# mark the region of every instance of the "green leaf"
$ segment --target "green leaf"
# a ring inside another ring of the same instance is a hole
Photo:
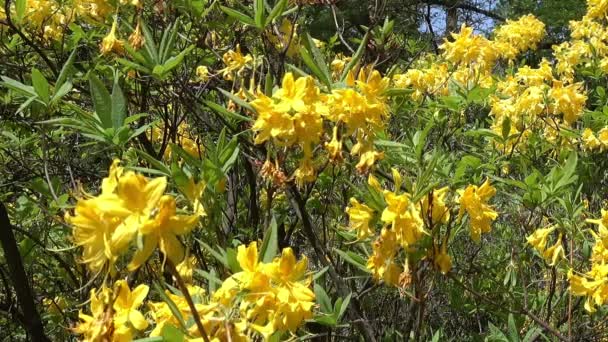
[[[89,77],[89,81],[92,98],[95,111],[104,129],[105,128],[113,128],[112,117],[112,100],[110,94],[101,81],[91,72],[88,77]]]
[[[209,281],[209,283],[214,283],[221,286],[223,283],[223,281],[213,274],[205,271],[203,270],[195,269],[195,272],[201,276]]]
[[[511,342],[518,342],[520,341],[519,337],[519,333],[512,313],[510,313],[508,317],[508,331],[510,339]]]
[[[168,58],[171,54],[175,45],[177,34],[179,30],[180,26],[180,22],[178,17],[173,25],[171,32],[168,38],[168,40],[165,44],[164,48],[161,48],[161,55],[160,57],[162,62],[165,64],[168,62]]]
[[[51,103],[55,103],[61,99],[64,96],[71,91],[72,87],[73,86],[71,81],[69,81],[63,83],[60,88],[56,90],[51,100]]]
[[[127,103],[119,83],[117,76],[114,81],[111,98],[112,124],[114,128],[118,128],[124,125],[124,121],[127,114]]]
[[[321,311],[324,313],[328,314],[332,314],[333,312],[332,308],[331,301],[324,288],[318,284],[316,282],[314,285],[314,291],[316,300],[320,305]]]
[[[8,77],[0,76],[3,82],[0,83],[2,85],[27,97],[38,96],[34,88],[34,87],[26,85],[18,81]]]
[[[27,0],[16,0],[15,5],[16,15],[17,23],[21,23],[22,20],[25,14],[25,12]],[[1,9],[4,10],[4,8]]]
[[[211,101],[209,101],[205,100],[204,103],[211,109],[219,114],[223,115],[227,118],[236,120],[238,122],[244,121],[249,122],[253,122],[254,120],[252,118],[230,111],[224,107]]]
[[[269,14],[266,20],[265,24],[271,23],[274,19],[282,13],[284,9],[287,4],[288,0],[279,0],[272,9]]]
[[[135,151],[142,157],[147,161],[156,169],[164,173],[165,175],[170,176],[171,172],[169,168],[161,162],[147,153],[141,150],[137,149]]]
[[[305,47],[300,47],[300,54],[304,62],[315,76],[329,88],[331,88],[331,82],[323,72],[321,68],[316,64],[313,58],[310,54]]]
[[[226,251],[226,258],[228,266],[232,273],[236,273],[242,271],[242,269],[238,261],[237,260],[237,253],[235,249],[233,248],[227,248]]]
[[[363,258],[362,257],[351,252],[345,252],[334,247],[334,251],[340,255],[344,260],[363,271],[366,273],[370,272],[365,263]]]
[[[227,91],[221,88],[216,89],[235,103],[240,106],[253,112],[255,112],[254,108],[248,103],[242,99]]]
[[[194,45],[189,45],[185,50],[181,52],[176,56],[169,58],[162,66],[160,72],[157,72],[158,65],[151,71],[155,74],[157,74],[162,77],[167,73],[180,65],[188,53],[194,49]]]
[[[153,285],[156,291],[160,297],[168,306],[173,315],[178,321],[183,330],[187,330],[187,327],[183,317],[182,316],[180,311],[177,306],[165,292],[161,285],[157,282],[154,282]]]
[[[36,92],[41,99],[47,104],[49,100],[49,84],[47,80],[41,72],[36,68],[32,68],[32,84]]]
[[[153,38],[153,36],[150,31],[148,27],[142,19],[141,24],[142,32],[143,32],[145,40],[144,47],[146,51],[152,60],[153,64],[160,64],[160,62],[158,54],[158,50]]]
[[[169,324],[167,324],[163,326],[163,328],[161,334],[163,341],[168,342],[183,342],[185,339],[184,333],[175,327]]]
[[[261,259],[264,263],[268,263],[272,261],[277,254],[279,249],[278,245],[278,241],[277,224],[276,219],[274,215],[272,215],[271,222],[264,235],[264,238],[260,249],[260,253]]]
[[[319,70],[323,73],[324,79],[328,82],[328,86],[331,90],[331,75],[327,67],[327,64],[321,52],[317,47],[312,38],[307,32],[304,36],[304,44],[308,51],[311,53],[316,65],[321,69]]]
[[[508,116],[504,116],[502,124],[502,137],[504,142],[507,142],[511,131],[511,121],[509,117]]]
[[[220,5],[220,9],[229,16],[243,23],[244,24],[252,26],[256,26],[256,22],[250,17],[240,12],[230,8],[223,6]]]
[[[362,57],[368,42],[370,35],[369,30],[362,39],[360,44],[357,50],[354,55],[353,55],[351,60],[345,67],[340,78],[340,81],[343,82],[345,81],[351,69],[353,69],[361,59]]]
[[[340,320],[344,314],[350,302],[352,296],[352,292],[348,294],[342,302],[340,307],[338,311],[337,312],[337,319]]]
[[[161,336],[156,336],[154,337],[149,337],[133,340],[133,342],[162,342],[166,340]]]
[[[70,74],[72,66],[76,56],[77,48],[77,47],[73,49],[73,50],[64,64],[62,68],[55,84],[55,93],[57,93],[57,87],[61,88],[68,78]]]
[[[255,7],[254,8],[254,12],[255,22],[256,26],[260,29],[263,29],[265,25],[264,15],[265,13],[264,4],[264,0],[254,0]]]
[[[202,246],[223,265],[228,268],[228,262],[226,252],[222,250],[222,251],[218,252],[218,251],[214,249],[206,243],[201,240],[197,238],[194,239]]]

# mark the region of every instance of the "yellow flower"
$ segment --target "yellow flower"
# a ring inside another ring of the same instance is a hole
[[[131,262],[128,267],[131,271],[135,269],[145,262],[154,251],[157,245],[164,256],[169,258],[175,265],[179,264],[184,258],[184,251],[182,245],[176,236],[187,234],[195,227],[198,222],[198,215],[186,216],[176,215],[176,208],[175,199],[171,196],[165,195],[160,198],[158,209],[158,213],[155,218],[147,221],[140,227],[139,232],[144,236],[143,247],[135,253]]]
[[[584,306],[586,310],[592,313],[596,311],[595,306],[602,305],[608,303],[608,264],[600,264],[594,263],[591,270],[582,276],[574,275],[571,269],[569,272],[568,276],[570,283],[570,290],[573,295],[578,296],[586,296],[587,298]]]
[[[114,291],[116,296],[116,298],[113,304],[115,325],[124,326],[132,325],[136,329],[142,331],[148,327],[148,323],[142,314],[137,309],[143,302],[149,291],[149,287],[143,284],[138,286],[132,291],[125,280],[120,280],[116,282]]]
[[[397,281],[399,273],[395,267],[394,258],[399,247],[396,235],[393,229],[382,228],[380,235],[372,245],[373,251],[367,262],[367,268],[371,271],[374,278],[378,281],[384,281],[391,285],[395,285],[395,272],[397,275]]]
[[[189,256],[191,257],[186,256],[183,261],[176,266],[176,268],[180,276],[183,280],[183,281],[187,283],[191,283],[193,278],[193,272],[197,261],[195,257],[193,256]]]
[[[136,50],[140,49],[145,43],[145,39],[142,33],[141,29],[141,25],[140,21],[138,21],[135,29],[129,37],[128,40],[129,44]]]
[[[196,183],[193,177],[188,178],[188,182],[184,188],[183,192],[186,197],[192,205],[194,213],[204,218],[207,215],[204,207],[201,202],[201,198],[203,194],[206,187],[206,183],[202,180]]]
[[[103,56],[111,52],[122,53],[124,48],[124,42],[117,38],[116,32],[117,28],[117,19],[115,19],[113,23],[110,31],[106,37],[104,37],[100,46],[100,50]]]
[[[258,96],[251,104],[259,115],[251,129],[256,132],[254,143],[259,144],[271,139],[280,146],[290,146],[294,140],[295,130],[292,117],[289,113],[278,111],[272,99],[260,93]]]
[[[220,70],[226,80],[231,80],[234,78],[234,74],[240,75],[244,69],[250,65],[253,60],[252,56],[250,54],[244,55],[241,52],[240,45],[237,45],[235,51],[230,50],[223,55],[223,61],[226,66],[224,69]]]
[[[555,244],[552,246],[548,248],[542,253],[543,257],[547,263],[551,266],[555,266],[559,259],[564,257],[564,250],[562,246],[562,235],[560,234]]]
[[[381,217],[381,221],[390,225],[392,231],[396,236],[397,241],[405,248],[416,243],[425,233],[423,222],[418,209],[410,199],[410,195],[406,193],[398,195],[395,192],[385,191],[384,196],[387,206],[382,213]],[[397,182],[395,182],[397,187]]]
[[[159,201],[166,188],[167,182],[165,177],[161,177],[149,180],[142,175],[130,171],[120,177],[116,189],[116,193],[105,196],[101,196],[98,200],[102,209],[110,214],[123,220],[113,233],[110,243],[113,248],[118,251],[123,251],[129,244],[138,230],[142,228],[144,223],[149,220],[154,210],[158,207]]]
[[[473,28],[463,24],[459,33],[450,33],[454,41],[450,41],[444,38],[444,42],[440,47],[443,51],[443,57],[447,60],[455,64],[463,63],[468,64],[473,62],[477,62],[481,64],[485,67],[488,67],[492,65],[497,57],[497,54],[492,43],[482,36],[473,34]]]
[[[568,125],[572,125],[582,113],[584,108],[587,97],[581,90],[582,84],[580,83],[564,86],[562,82],[558,81],[553,81],[553,87],[549,92],[549,96],[554,100],[553,111],[554,114],[563,114],[563,119]]]
[[[350,223],[349,227],[356,230],[358,239],[362,240],[373,234],[373,232],[369,225],[370,221],[373,217],[373,210],[364,204],[360,204],[355,198],[350,198],[350,207],[346,207],[346,212],[349,216]]]
[[[421,213],[423,218],[428,217],[429,203],[431,207],[431,220],[433,225],[440,223],[446,224],[449,220],[450,216],[449,208],[445,205],[445,197],[448,191],[449,191],[449,187],[444,187],[439,189],[432,191],[432,197],[430,193],[422,198],[421,203]]]
[[[206,66],[201,65],[196,68],[196,73],[198,80],[202,82],[206,82],[209,78],[209,71],[207,67],[208,66]]]
[[[334,162],[339,162],[343,160],[342,153],[342,140],[338,138],[338,127],[334,126],[332,135],[332,139],[329,143],[325,143],[325,147],[329,154],[330,160]]]
[[[459,218],[461,218],[465,211],[468,213],[470,221],[470,231],[471,237],[474,241],[479,242],[481,233],[486,233],[491,231],[491,223],[498,217],[498,213],[486,202],[495,195],[496,189],[490,185],[489,180],[487,180],[479,187],[473,185],[469,185],[463,190],[458,190],[460,197],[457,201],[460,203]]]
[[[585,150],[594,150],[600,147],[602,144],[599,139],[595,136],[593,131],[589,128],[585,128],[585,129],[582,134],[581,139]]]
[[[546,228],[542,229],[537,229],[534,233],[527,237],[527,242],[535,249],[542,254],[546,247],[548,236],[557,228],[554,226]]]
[[[114,341],[113,336],[112,338],[114,328],[111,316],[106,318],[106,312],[110,298],[111,290],[105,288],[100,291],[100,295],[98,297],[96,289],[91,289],[90,294],[90,299],[91,315],[87,315],[80,311],[78,316],[81,321],[73,330],[75,334],[83,335],[82,340],[86,342],[105,341],[109,340]]]
[[[529,49],[534,49],[539,42],[541,41],[545,34],[545,24],[530,14],[521,17],[515,21],[507,19],[506,23],[498,27],[494,32],[495,37],[494,42],[495,47],[500,51],[501,56],[509,60],[515,59],[516,55]]]
[[[435,252],[433,261],[436,268],[439,269],[442,274],[447,274],[451,270],[452,266],[452,262],[451,258],[447,252],[447,241],[444,241],[441,246],[439,250],[434,245]]]

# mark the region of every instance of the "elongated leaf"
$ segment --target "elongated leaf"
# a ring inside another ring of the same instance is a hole
[[[226,254],[226,252],[224,251],[219,252],[213,248],[203,241],[197,238],[194,239],[202,246],[223,265],[228,268],[228,262]]]
[[[244,24],[252,26],[256,26],[256,23],[253,18],[250,17],[240,12],[230,8],[223,6],[220,5],[220,9],[229,16],[243,23]]]
[[[170,169],[165,165],[161,162],[147,153],[136,148],[136,152],[153,166],[153,167],[162,172],[166,175],[169,176],[171,175]]]
[[[159,76],[163,76],[167,73],[181,64],[184,58],[194,47],[194,45],[191,45],[177,55],[166,60],[166,61],[162,66],[162,71]],[[153,71],[156,75],[156,66]]]
[[[66,81],[70,75],[71,69],[76,56],[77,48],[77,46],[71,53],[68,58],[66,62],[64,64],[56,81],[55,86],[55,93],[59,92],[58,91],[57,89],[62,87],[62,86]]]
[[[62,84],[60,88],[55,90],[55,94],[53,96],[50,103],[54,103],[58,101],[64,96],[71,91],[72,87],[72,82],[68,81]]]
[[[288,0],[279,0],[272,9],[269,14],[266,20],[265,24],[271,23],[275,18],[282,14],[287,4]]]
[[[344,260],[363,271],[367,273],[371,272],[367,269],[367,268],[365,264],[360,260],[355,260],[361,258],[359,257],[361,256],[357,257],[352,253],[348,253],[340,250],[334,247],[334,251],[340,255]]]
[[[346,66],[342,72],[340,79],[341,83],[345,81],[347,77],[349,72],[359,63],[362,57],[368,42],[370,34],[368,30],[362,39],[360,44],[354,55],[353,55],[351,60]]]
[[[268,263],[272,261],[277,254],[278,250],[278,243],[277,224],[275,216],[273,214],[270,224],[265,233],[264,237],[260,251],[260,255],[263,262]]]
[[[0,76],[3,82],[0,83],[2,85],[5,87],[17,92],[22,95],[29,97],[34,96],[38,96],[37,92],[35,91],[34,87],[26,85],[18,81],[8,77],[4,76]]]
[[[157,47],[154,41],[154,38],[145,22],[142,19],[141,24],[142,32],[143,32],[145,40],[144,47],[146,51],[147,52],[154,63],[155,64],[160,64]]]
[[[178,17],[174,23],[171,29],[170,34],[168,37],[168,39],[163,48],[161,48],[161,56],[160,56],[162,63],[165,63],[171,54],[175,45],[177,34],[179,30],[180,26],[180,22]]]
[[[46,103],[49,101],[49,83],[41,72],[36,68],[32,68],[32,83],[35,90],[39,97]]]
[[[333,312],[332,308],[331,301],[324,288],[318,284],[316,282],[314,285],[314,289],[316,300],[320,305],[322,313],[330,314]]]
[[[315,63],[323,74],[325,79],[331,84],[330,79],[331,81],[331,75],[327,67],[327,64],[321,52],[316,45],[312,37],[307,33],[306,33],[304,37],[304,44],[314,59]]]
[[[325,85],[330,89],[331,87],[331,82],[316,63],[313,58],[310,54],[305,47],[301,47],[300,52],[302,59],[315,76]]]
[[[117,78],[115,78],[112,91],[111,97],[112,101],[111,105],[112,113],[112,123],[114,128],[118,128],[123,126],[125,117],[127,116],[127,103]]]
[[[255,23],[256,25],[259,29],[263,29],[265,25],[264,15],[265,13],[264,4],[264,0],[254,0],[255,5],[254,10]]]
[[[234,112],[230,111],[224,107],[211,101],[204,101],[205,104],[210,108],[216,112],[230,119],[233,119],[239,122],[242,121],[252,122],[253,120],[252,118],[244,116]]]
[[[253,112],[255,112],[254,108],[248,103],[242,99],[231,93],[221,88],[216,89],[235,103],[240,106],[249,110]]]
[[[112,119],[112,99],[109,92],[105,87],[103,83],[91,72],[89,75],[89,82],[95,111],[104,129],[105,128],[113,128]]]
[[[16,15],[17,23],[21,23],[22,20],[25,14],[25,12],[27,0],[16,0],[15,5]],[[2,8],[3,10],[5,9],[3,8]]]
[[[161,298],[168,306],[173,315],[178,321],[183,330],[187,330],[187,327],[185,322],[178,307],[177,306],[165,292],[161,285],[158,284],[158,282],[154,282],[153,285],[156,290],[158,294]]]

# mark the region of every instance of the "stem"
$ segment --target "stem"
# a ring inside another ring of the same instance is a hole
[[[202,323],[198,312],[192,299],[190,295],[187,287],[172,261],[167,257],[166,261],[166,265],[169,269],[169,270],[175,278],[180,289],[185,298],[192,313],[193,318],[196,324],[200,334],[205,342],[210,342],[208,336]]]
[[[10,278],[12,281],[17,297],[18,302],[23,314],[23,325],[33,342],[51,342],[44,333],[43,324],[35,305],[34,299],[23,264],[8,215],[4,204],[0,202],[0,241],[8,266]]]

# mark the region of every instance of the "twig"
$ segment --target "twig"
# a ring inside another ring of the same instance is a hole
[[[181,291],[185,298],[192,313],[193,318],[196,324],[200,334],[205,342],[210,342],[209,338],[201,321],[200,316],[190,295],[187,287],[172,261],[168,257],[166,260],[166,265],[169,269],[169,270],[175,278]]]

